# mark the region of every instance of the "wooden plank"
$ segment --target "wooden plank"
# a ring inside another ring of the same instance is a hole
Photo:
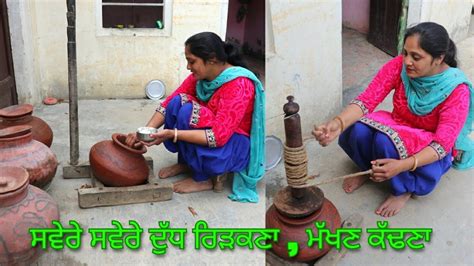
[[[337,265],[340,259],[346,254],[348,250],[346,248],[342,247],[339,251],[337,249],[333,248],[324,256],[318,260],[316,261],[315,266],[333,266]],[[363,222],[363,218],[360,214],[356,213],[357,214],[353,214],[343,222],[343,228],[361,228],[362,222]]]
[[[88,161],[75,166],[67,165],[63,167],[63,178],[66,179],[90,178],[90,173],[91,171],[90,164]],[[145,156],[145,159],[148,165],[152,170],[151,170],[153,173],[153,159],[149,156]]]
[[[63,178],[66,179],[73,179],[86,178],[90,178],[89,171],[90,173],[90,166],[89,162],[85,162],[76,166],[67,165],[63,167]]]
[[[155,177],[153,167],[152,165],[150,166],[149,164],[149,170],[148,183],[157,183],[161,182],[159,178],[156,175]],[[153,164],[153,162],[150,163]]]
[[[161,184],[153,183],[149,184],[126,187],[108,187],[86,188],[78,189],[78,196],[79,206],[82,208],[89,208],[101,206],[111,206],[138,203],[163,201],[170,200],[173,194],[173,184]]]
[[[150,156],[144,156],[147,163],[152,170],[154,169],[153,160]]]
[[[89,208],[103,206],[122,205],[127,204],[148,202],[161,201],[171,199],[173,192],[173,188],[172,184],[160,186],[154,181],[155,177],[152,166],[154,161],[148,157],[147,160],[149,172],[148,177],[148,184],[136,186],[124,187],[105,187],[94,175],[90,170],[89,175],[91,182],[92,188],[82,188],[80,192],[78,191],[79,206],[82,208]],[[120,202],[114,199],[119,196],[122,200]],[[169,191],[169,186],[171,186],[171,191]]]
[[[90,173],[91,183],[92,187],[105,187],[103,183],[102,183],[98,180],[96,178],[92,172],[91,170]]]

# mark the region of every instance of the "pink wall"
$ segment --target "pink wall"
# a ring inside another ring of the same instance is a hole
[[[342,0],[342,20],[343,26],[356,30],[363,33],[368,33],[369,29],[369,20],[370,4],[370,0]]]
[[[245,42],[249,45],[250,49],[254,52],[258,54],[264,55],[265,51],[265,0],[251,0],[249,7],[249,11],[248,15],[246,19]]]
[[[239,23],[237,23],[236,15],[241,5],[238,0],[229,0],[229,6],[226,39],[231,41],[238,42],[238,44],[242,46],[245,44],[252,52],[260,55],[264,55],[265,45],[265,0],[250,0],[248,7],[248,12],[243,20]]]
[[[243,45],[243,41],[245,36],[245,24],[247,17],[247,15],[239,24],[237,21],[236,16],[237,12],[240,7],[240,4],[238,0],[229,0],[229,6],[227,24],[227,28],[226,39],[229,40],[233,41],[237,40],[239,41],[239,45]]]

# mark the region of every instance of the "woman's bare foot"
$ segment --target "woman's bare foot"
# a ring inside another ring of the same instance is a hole
[[[192,179],[190,177],[174,183],[173,184],[173,191],[177,193],[186,193],[197,192],[201,191],[212,190],[213,188],[212,180],[210,179],[209,179],[205,181],[197,182]]]
[[[159,178],[164,179],[166,178],[175,176],[186,172],[189,171],[189,167],[187,165],[183,164],[174,164],[174,165],[160,169],[159,174],[158,173]]]
[[[410,199],[411,195],[411,193],[406,193],[399,196],[390,195],[376,210],[375,213],[381,216],[386,217],[390,217],[395,215],[405,206],[406,202]]]
[[[348,178],[343,181],[343,189],[346,193],[350,193],[354,191],[363,185],[369,178],[368,176],[358,176],[354,177]]]

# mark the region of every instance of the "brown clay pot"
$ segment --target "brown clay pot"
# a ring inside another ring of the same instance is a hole
[[[21,125],[19,126],[14,126],[3,129],[0,130],[0,166],[14,166],[23,167],[28,171],[29,175],[30,184],[42,188],[47,186],[51,182],[55,175],[58,163],[56,157],[49,147],[37,141],[32,138],[31,126],[27,125]]]
[[[52,143],[53,137],[53,133],[49,125],[44,121],[38,117],[32,116],[33,108],[32,104],[23,104],[21,105],[15,105],[0,109],[0,129],[12,126],[21,125],[28,125],[32,126],[33,139],[43,143],[50,148]]]
[[[94,176],[106,186],[114,186],[118,187],[123,186],[131,186],[143,184],[148,180],[149,168],[143,155],[147,150],[145,146],[143,146],[139,149],[135,149],[127,146],[125,143],[126,135],[116,133],[112,135],[112,140],[107,140],[96,143],[91,149],[89,155],[89,160]]]
[[[308,240],[306,229],[311,229],[316,237],[318,230],[313,222],[320,221],[326,221],[326,228],[330,229],[333,234],[337,228],[340,228],[341,220],[339,213],[333,204],[325,198],[321,207],[319,210],[308,216],[303,218],[292,218],[281,215],[273,204],[266,213],[266,228],[280,228],[280,234],[277,243],[272,243],[272,251],[280,257],[290,261],[307,262],[314,260],[326,254],[332,248],[325,242],[322,250],[318,249],[317,243],[311,248],[307,246]],[[298,242],[299,250],[298,255],[292,258],[288,256],[287,244],[294,241]]]
[[[35,247],[31,247],[31,236],[29,232],[29,228],[52,228],[52,220],[59,220],[59,211],[56,202],[45,192],[40,189],[28,184],[28,173],[23,167],[1,166],[0,169],[0,265],[29,265],[34,262],[40,256],[43,251],[39,246]]]

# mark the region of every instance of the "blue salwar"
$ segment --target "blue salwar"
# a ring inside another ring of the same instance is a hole
[[[224,146],[216,148],[211,148],[196,144],[180,141],[174,143],[169,140],[163,142],[169,152],[178,153],[178,163],[185,164],[191,168],[193,172],[192,178],[198,182],[207,180],[212,177],[229,172],[236,172],[241,171],[247,167],[249,161],[250,149],[250,142],[249,137],[241,134],[234,133]],[[190,128],[190,120],[192,113],[192,103],[188,103],[182,104],[181,97],[177,94],[168,104],[166,109],[164,129],[193,130],[198,128]]]
[[[383,133],[360,122],[356,122],[342,133],[339,138],[339,144],[346,153],[356,164],[362,171],[371,169],[371,161],[378,159],[388,158],[399,159],[399,155],[391,139]],[[442,159],[426,165],[418,167],[415,171],[404,171],[393,177],[390,180],[393,195],[398,196],[406,193],[410,193],[420,196],[430,193],[435,187],[443,175],[450,169],[452,162],[452,155],[450,153]]]

